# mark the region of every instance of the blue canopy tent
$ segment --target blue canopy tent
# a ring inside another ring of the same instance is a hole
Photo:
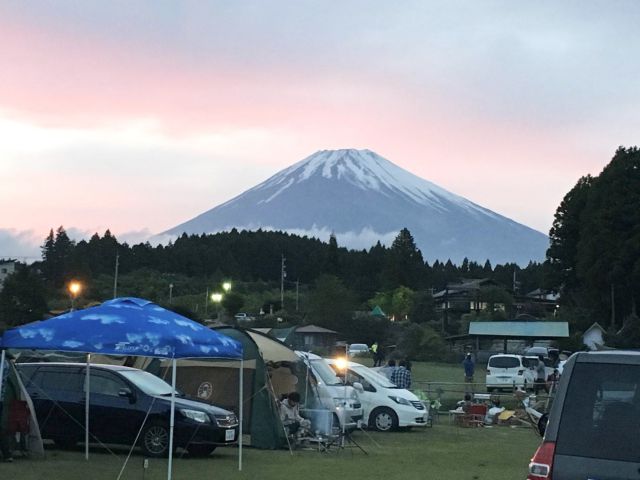
[[[175,406],[176,360],[180,358],[216,358],[240,360],[240,399],[242,399],[243,352],[241,343],[215,331],[146,300],[127,297],[107,301],[100,305],[82,310],[77,310],[46,320],[11,329],[5,332],[0,345],[3,349],[0,364],[0,379],[4,368],[5,349],[27,349],[87,353],[87,383],[89,379],[90,354],[142,356],[171,359],[172,363],[172,386],[169,449],[168,479],[172,474],[172,455]],[[88,423],[89,389],[87,385],[86,392],[86,454],[88,459]],[[239,470],[242,470],[242,434],[239,438]],[[240,433],[242,431],[243,409],[239,408]]]

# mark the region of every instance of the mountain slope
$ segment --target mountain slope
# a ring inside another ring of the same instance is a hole
[[[184,233],[212,233],[233,228],[255,230],[259,228],[282,230],[326,238],[334,231],[340,245],[355,248],[367,248],[379,240],[389,244],[401,228],[408,227],[426,259],[460,262],[464,257],[483,262],[488,258],[494,263],[513,261],[525,266],[530,260],[542,260],[549,240],[541,233],[493,212],[410,173],[371,151],[347,149],[331,151],[320,151],[282,171],[240,195],[192,219],[169,230],[164,234],[177,235]]]

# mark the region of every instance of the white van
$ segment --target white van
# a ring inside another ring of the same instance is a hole
[[[365,422],[371,427],[379,431],[388,431],[403,427],[411,427],[426,426],[429,412],[427,407],[418,397],[408,390],[399,388],[384,376],[363,365],[353,362],[348,362],[346,379],[348,384],[353,386],[358,392],[362,405]],[[326,361],[337,371],[337,360],[329,359]]]
[[[335,413],[340,423],[340,427],[349,430],[355,429],[363,417],[363,409],[355,389],[351,386],[345,384],[341,379],[337,377],[334,371],[322,357],[311,353],[296,351],[295,353],[304,361],[313,377],[313,382],[317,387],[306,394],[315,397],[306,402],[307,405],[315,403],[319,407]]]
[[[528,389],[533,388],[536,376],[536,372],[533,366],[533,361],[536,357],[524,357],[520,355],[510,354],[498,354],[490,357],[487,365],[486,382],[486,386],[488,393],[494,390],[505,389],[519,388]]]

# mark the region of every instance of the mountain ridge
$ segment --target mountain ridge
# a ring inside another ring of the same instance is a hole
[[[341,245],[351,248],[368,248],[378,240],[388,244],[404,226],[409,229],[426,259],[460,261],[464,258],[481,261],[526,263],[543,260],[548,241],[546,235],[483,207],[407,171],[369,150],[342,149],[338,150],[321,150],[282,170],[237,196],[167,231],[163,235],[213,233],[233,228],[251,230],[281,230],[325,238],[331,233],[335,233]]]

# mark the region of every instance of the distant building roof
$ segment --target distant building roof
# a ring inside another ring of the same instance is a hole
[[[569,337],[569,328],[567,322],[523,321],[498,321],[496,322],[470,322],[469,327],[469,335],[504,337],[524,337],[547,338]]]
[[[314,325],[308,325],[300,327],[299,327],[295,329],[296,333],[326,333],[337,334],[337,332],[335,331],[318,326]]]

